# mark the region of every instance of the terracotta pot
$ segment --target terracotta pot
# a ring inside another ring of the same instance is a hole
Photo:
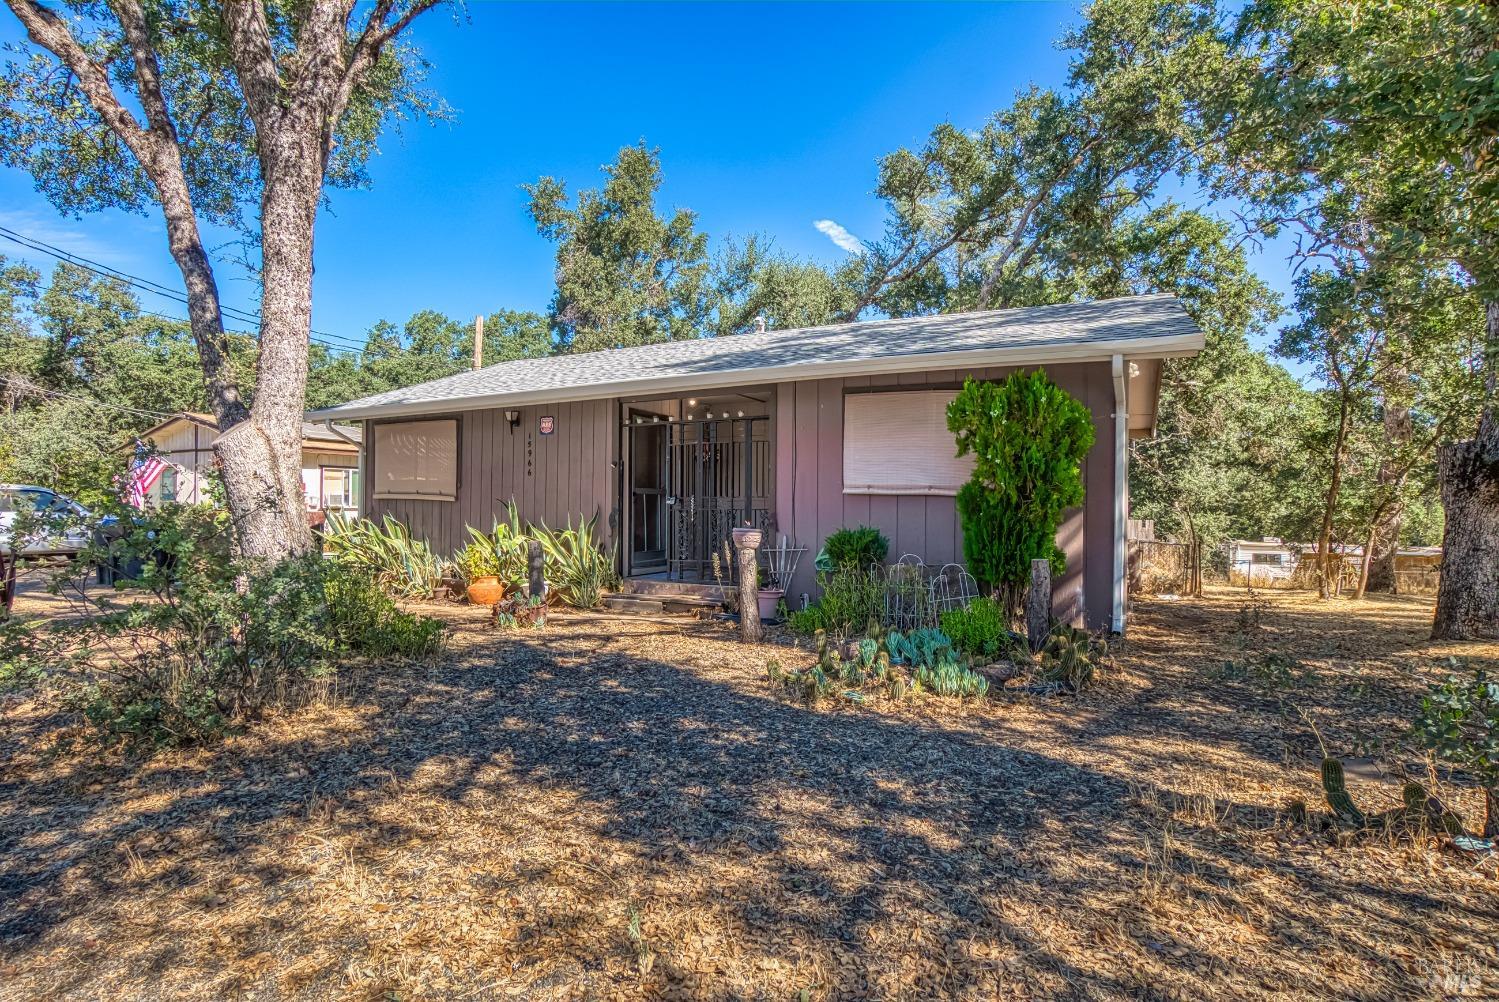
[[[768,620],[773,619],[777,616],[779,604],[784,595],[784,591],[776,588],[763,588],[758,591],[758,599],[759,615],[762,620]]]
[[[469,602],[477,605],[492,606],[504,598],[507,587],[495,576],[481,576],[470,581],[467,587],[466,595]]]

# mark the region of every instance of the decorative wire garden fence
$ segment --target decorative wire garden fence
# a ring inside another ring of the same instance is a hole
[[[965,607],[979,595],[977,580],[960,564],[950,563],[933,570],[916,555],[905,554],[894,564],[878,569],[884,578],[884,624],[905,631],[918,628],[939,625],[942,613]]]

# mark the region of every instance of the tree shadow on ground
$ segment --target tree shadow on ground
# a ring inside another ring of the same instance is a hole
[[[12,957],[42,950],[106,901],[125,902],[154,883],[209,913],[221,906],[217,875],[225,866],[250,885],[235,892],[272,897],[304,893],[309,878],[305,859],[263,851],[285,839],[288,828],[311,828],[354,859],[378,861],[395,847],[437,843],[452,836],[426,816],[391,809],[405,798],[487,806],[494,840],[596,847],[613,855],[580,878],[646,908],[663,895],[670,913],[711,912],[727,927],[751,931],[735,948],[749,971],[797,957],[836,998],[882,993],[918,966],[933,972],[923,992],[981,997],[1018,984],[1061,998],[1150,997],[1176,978],[1187,984],[1238,983],[1271,993],[1283,978],[1265,959],[1343,935],[1347,916],[1302,915],[1266,926],[1267,947],[1251,955],[1181,933],[1133,900],[1151,885],[1153,825],[1131,806],[1144,792],[1170,802],[1172,767],[1130,774],[1105,754],[1089,766],[1022,745],[1011,735],[916,712],[816,711],[772,697],[753,669],[721,666],[736,648],[706,629],[698,665],[643,656],[650,639],[603,630],[486,636],[429,670],[371,677],[356,701],[359,726],[304,730],[170,761],[60,768],[44,785],[0,779],[0,942]],[[1339,872],[1272,856],[1258,846],[1217,842],[1203,834],[1182,857],[1194,890],[1174,892],[1221,909],[1244,868],[1273,870],[1309,897],[1332,898],[1351,889]],[[518,956],[573,950],[573,986],[604,977],[595,948],[577,944],[579,922],[525,906],[513,935]],[[1451,902],[1359,885],[1357,912],[1373,931],[1453,922]],[[318,936],[309,918],[242,919],[233,937],[244,944]],[[472,873],[470,888],[533,886],[557,879],[550,863],[539,872]],[[178,943],[158,942],[133,962],[132,977],[148,978],[181,964]],[[1385,963],[1386,982],[1325,987],[1342,998],[1379,999],[1406,974]],[[651,981],[689,983],[693,973],[664,945]],[[141,858],[145,878],[118,864],[122,845]],[[91,974],[82,969],[64,989],[88,993]],[[1499,919],[1491,909],[1459,919],[1465,927]],[[1082,949],[1077,938],[1108,935],[1100,950]],[[1316,977],[1317,964],[1297,963],[1297,979]],[[1190,731],[1192,713],[1164,722]],[[1228,811],[1261,811],[1261,805],[1227,804]]]

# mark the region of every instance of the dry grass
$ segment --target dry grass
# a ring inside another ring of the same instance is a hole
[[[722,627],[573,617],[534,634],[491,634],[463,609],[452,656],[436,667],[346,679],[350,702],[274,719],[223,746],[133,762],[59,751],[59,722],[45,704],[12,697],[0,704],[0,998],[935,998],[1373,999],[1499,997],[1499,881],[1427,843],[1349,840],[1287,817],[1293,798],[1319,808],[1316,741],[1300,710],[1340,754],[1374,749],[1351,785],[1371,808],[1395,797],[1396,779],[1362,778],[1404,760],[1376,746],[1407,720],[1439,650],[1422,641],[1429,604],[1390,600],[1325,604],[1280,592],[1241,630],[1238,593],[1217,592],[1203,600],[1143,604],[1111,679],[1079,700],[808,709],[773,698],[762,676],[766,657],[795,658],[786,650],[745,650]],[[1274,650],[1296,660],[1290,671],[1247,673],[1233,668]]]

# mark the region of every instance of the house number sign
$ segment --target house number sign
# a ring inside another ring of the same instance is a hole
[[[539,423],[539,430],[541,435],[550,435],[554,433],[555,429],[555,419],[553,415],[540,416]]]

